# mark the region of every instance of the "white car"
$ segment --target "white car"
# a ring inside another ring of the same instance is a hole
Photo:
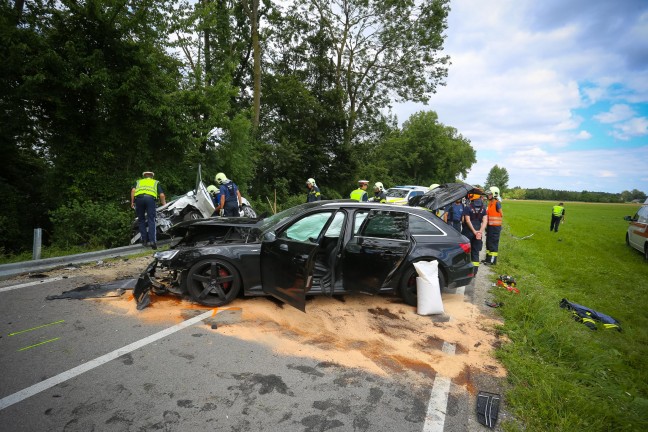
[[[430,189],[428,187],[418,186],[411,186],[396,186],[388,189],[386,193],[387,199],[387,203],[395,204],[400,205],[407,205],[410,198],[418,195],[422,195]]]
[[[626,216],[624,219],[630,222],[626,236],[626,243],[630,246],[643,253],[645,260],[648,261],[648,200],[647,198],[642,206],[635,215],[634,217]]]

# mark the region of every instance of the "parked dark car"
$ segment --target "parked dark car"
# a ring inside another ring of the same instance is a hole
[[[422,208],[375,203],[361,203],[349,200],[311,202],[294,207],[260,220],[245,218],[213,218],[182,222],[172,228],[173,234],[182,238],[167,251],[157,252],[154,260],[140,278],[134,293],[140,310],[149,303],[148,292],[153,287],[155,293],[169,291],[178,294],[189,294],[194,301],[207,306],[222,306],[232,301],[241,293],[247,296],[271,295],[305,312],[305,295],[322,294],[331,295],[355,292],[376,293],[396,291],[408,305],[416,305],[416,271],[411,263],[423,260],[437,260],[439,264],[439,279],[441,287],[457,287],[469,284],[474,276],[470,255],[470,244],[467,239],[432,213]],[[168,271],[167,277],[155,277],[158,270]]]

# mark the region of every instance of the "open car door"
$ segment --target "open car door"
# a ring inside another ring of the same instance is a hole
[[[342,270],[344,289],[350,291],[356,291],[368,293],[377,293],[391,278],[412,246],[408,230],[408,213],[380,210],[371,210],[360,226],[345,246],[342,256]]]
[[[309,214],[293,222],[275,233],[267,233],[262,243],[261,254],[262,291],[300,310],[305,312],[305,297],[312,284],[312,277],[315,258],[320,248],[319,242],[326,227],[330,225],[333,218],[334,211],[327,211]]]

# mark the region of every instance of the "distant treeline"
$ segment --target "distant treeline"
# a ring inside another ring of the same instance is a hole
[[[646,198],[646,194],[636,189],[619,193],[596,192],[590,191],[575,191],[555,190],[542,188],[526,189],[515,187],[508,190],[503,196],[510,199],[544,200],[563,201],[599,202],[604,203],[615,203],[630,202],[637,200],[643,203]]]

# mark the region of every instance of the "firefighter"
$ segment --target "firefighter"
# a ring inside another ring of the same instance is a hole
[[[485,207],[482,199],[479,193],[468,194],[469,204],[464,207],[464,222],[462,232],[463,235],[468,238],[471,244],[471,260],[474,267],[474,273],[476,276],[480,263],[479,256],[483,243],[483,236],[487,223],[487,216]]]
[[[213,204],[215,208],[218,208],[220,201],[220,192],[219,188],[214,185],[210,185],[206,188],[211,197],[212,201]],[[215,210],[212,215],[213,216],[219,216],[219,212]]]
[[[487,214],[488,218],[486,233],[487,237],[486,242],[486,256],[482,263],[489,265],[495,265],[497,262],[499,241],[502,227],[502,221],[503,215],[501,203],[498,199],[499,197],[499,193],[497,189],[492,188],[487,191],[486,196],[488,200]]]
[[[139,179],[131,189],[131,207],[136,210],[139,228],[142,244],[145,246],[151,245],[152,249],[157,249],[156,240],[156,200],[159,198],[163,206],[166,204],[165,195],[159,182],[153,179],[154,173],[150,171],[146,171],[142,173],[142,179]]]
[[[358,180],[358,187],[356,190],[352,191],[349,198],[360,202],[368,202],[368,195],[366,191],[368,186],[369,180]]]
[[[219,214],[222,209],[223,211],[223,216],[228,217],[240,217],[241,201],[241,195],[237,186],[234,182],[227,178],[225,174],[221,172],[215,176],[215,181],[221,186],[219,187],[220,193],[220,201],[218,206],[215,211]]]
[[[382,183],[377,181],[374,185],[374,197],[373,197],[369,200],[373,202],[386,203],[387,199],[387,196]]]
[[[309,178],[306,183],[306,185],[309,191],[308,192],[306,202],[312,202],[321,200],[321,195],[319,187],[317,186],[314,178]]]

